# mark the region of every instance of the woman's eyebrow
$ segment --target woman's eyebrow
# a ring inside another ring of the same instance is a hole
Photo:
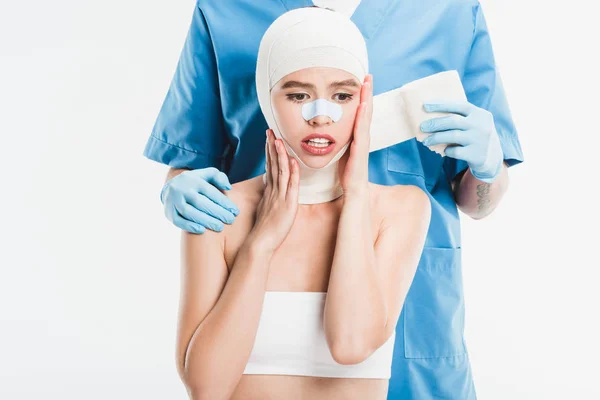
[[[359,88],[359,84],[353,79],[346,79],[348,80],[334,82],[329,85],[329,88],[335,88],[345,86],[357,88]]]
[[[293,81],[289,81],[282,85],[281,89],[297,88],[312,89],[316,89],[315,85],[308,83],[296,81],[292,80]],[[351,79],[346,79],[348,80],[332,82],[328,87],[331,88],[336,88],[345,86],[358,88],[359,86],[355,80]]]

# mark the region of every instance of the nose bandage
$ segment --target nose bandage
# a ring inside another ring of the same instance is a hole
[[[318,116],[327,116],[331,118],[334,122],[338,122],[341,118],[343,111],[341,105],[334,103],[324,99],[318,99],[312,102],[303,104],[302,109],[302,115],[305,120],[308,121]]]

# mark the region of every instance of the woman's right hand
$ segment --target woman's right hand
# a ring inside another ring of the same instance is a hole
[[[266,160],[266,186],[261,200],[258,205],[255,223],[251,234],[257,241],[262,249],[275,252],[287,236],[294,222],[298,207],[299,181],[299,168],[297,162],[294,158],[289,157],[282,141],[275,138],[272,130],[268,128],[267,133]]]

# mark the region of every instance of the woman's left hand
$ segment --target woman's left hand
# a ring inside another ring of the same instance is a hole
[[[368,74],[365,78],[360,95],[360,104],[357,110],[353,131],[353,136],[351,142],[348,156],[340,158],[339,169],[340,179],[344,192],[344,196],[350,196],[363,195],[368,192],[368,165],[370,142],[370,128],[373,110],[373,104],[372,75]]]

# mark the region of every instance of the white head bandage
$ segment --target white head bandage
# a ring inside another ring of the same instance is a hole
[[[329,67],[344,70],[354,75],[362,84],[368,72],[368,60],[366,44],[360,31],[348,16],[334,11],[318,8],[308,7],[293,10],[283,14],[272,23],[261,40],[257,59],[256,74],[256,86],[259,104],[267,122],[277,138],[282,139],[288,153],[298,161],[300,172],[300,181],[299,204],[311,204],[332,201],[343,194],[338,175],[338,162],[348,148],[349,143],[343,147],[325,167],[313,168],[306,166],[293,150],[280,131],[273,113],[270,91],[280,79],[289,74],[305,68],[318,67]],[[320,107],[325,103],[317,101],[311,107],[318,108],[307,110],[306,116],[322,111]],[[329,105],[325,114],[330,115]]]

